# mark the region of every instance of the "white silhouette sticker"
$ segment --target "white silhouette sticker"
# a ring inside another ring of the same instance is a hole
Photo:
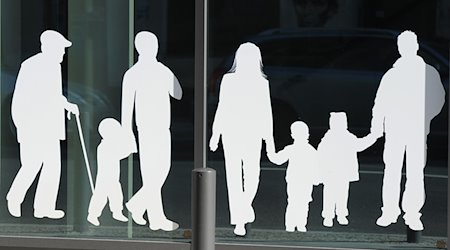
[[[266,140],[266,147],[269,160],[278,165],[288,162],[286,177],[288,198],[285,219],[286,232],[298,231],[305,232],[313,186],[323,183],[323,206],[322,213],[324,227],[332,227],[335,216],[339,225],[348,225],[349,184],[359,180],[358,153],[370,147],[381,136],[385,135],[385,146],[383,158],[385,165],[385,171],[382,190],[382,198],[383,202],[382,215],[375,223],[384,227],[396,222],[401,211],[399,205],[401,174],[404,159],[406,154],[406,185],[402,201],[405,223],[410,229],[418,231],[423,230],[420,211],[425,201],[424,172],[426,161],[426,141],[432,119],[440,113],[445,101],[445,92],[438,72],[417,55],[419,47],[416,35],[410,31],[405,31],[398,36],[398,49],[401,56],[383,77],[376,95],[370,132],[367,136],[360,139],[348,130],[346,110],[330,113],[329,128],[316,149],[308,143],[309,129],[305,122],[297,121],[291,125],[291,136],[294,142],[279,152],[275,152],[272,129],[272,116],[268,81],[262,70],[262,61],[259,48],[251,43],[244,43],[237,50],[232,68],[223,76],[220,87],[219,101],[212,128],[212,136],[209,144],[211,151],[216,151],[221,139],[224,152],[231,224],[235,225],[234,233],[241,236],[246,234],[245,225],[255,220],[255,215],[252,205],[259,184],[260,158],[262,140]]]
[[[337,220],[340,225],[347,225],[349,222],[347,218],[349,213],[348,208],[349,184],[359,180],[359,168],[357,154],[370,146],[376,141],[377,137],[371,134],[363,138],[358,138],[348,131],[347,122],[347,116],[345,112],[331,112],[329,122],[330,128],[325,134],[318,146],[321,181],[323,184],[323,204],[322,217],[324,218],[323,225],[327,227],[332,227],[335,215],[337,215]]]
[[[405,31],[398,36],[397,43],[400,57],[382,78],[374,102],[370,132],[366,137],[358,138],[348,130],[346,110],[330,113],[329,128],[316,149],[309,142],[309,127],[304,121],[296,121],[291,126],[292,143],[277,153],[274,146],[272,112],[269,82],[262,69],[262,56],[259,48],[254,43],[242,43],[237,50],[232,67],[222,78],[218,106],[215,114],[209,146],[211,151],[216,151],[221,140],[224,152],[231,225],[235,225],[234,234],[241,236],[246,235],[245,225],[256,220],[253,204],[259,185],[261,149],[264,140],[269,160],[278,165],[288,162],[286,177],[288,201],[285,216],[286,232],[307,232],[308,213],[314,185],[323,184],[323,226],[332,227],[335,216],[339,225],[348,225],[349,184],[360,180],[357,153],[369,148],[378,138],[385,136],[384,159],[385,167],[382,191],[382,214],[375,223],[383,227],[396,223],[400,214],[400,189],[403,163],[406,157],[406,183],[401,204],[406,226],[415,231],[423,230],[420,211],[425,202],[424,169],[426,162],[427,137],[432,119],[440,113],[445,102],[445,92],[438,72],[417,55],[419,47],[416,34],[411,31]],[[152,32],[142,31],[135,36],[135,46],[139,56],[137,63],[127,70],[123,78],[121,122],[111,118],[104,119],[97,128],[102,138],[97,150],[97,172],[95,189],[89,174],[93,194],[89,205],[87,221],[96,226],[100,225],[99,218],[108,200],[113,219],[124,222],[128,221],[123,212],[123,195],[120,182],[120,161],[131,154],[139,151],[142,186],[126,204],[134,222],[140,225],[147,225],[146,212],[150,229],[169,231],[177,229],[179,225],[165,217],[161,191],[171,168],[171,97],[180,100],[182,96],[182,88],[177,78],[170,69],[157,60],[158,40]],[[65,110],[69,119],[71,113],[76,114],[86,164],[90,172],[79,119],[78,106],[67,101],[62,92],[61,65],[66,48],[72,43],[56,31],[46,30],[40,36],[42,52],[22,62],[12,99],[11,111],[20,147],[21,166],[6,197],[9,214],[21,218],[21,205],[29,188],[40,171],[34,203],[34,217],[39,218],[59,219],[64,217],[64,211],[56,209],[61,169],[60,141],[65,139]],[[137,144],[133,129],[133,117],[137,127],[139,140]]]
[[[140,167],[143,185],[125,205],[131,213],[133,219],[139,226],[147,223],[143,216],[146,211],[150,229],[170,231],[177,229],[178,224],[166,218],[163,208],[161,190],[169,173],[171,164],[170,97],[180,100],[182,96],[182,89],[176,77],[169,68],[157,61],[158,43],[157,37],[152,33],[144,30],[135,36],[135,46],[139,56],[137,63],[130,68],[125,74],[123,80],[122,105],[122,125],[130,137],[134,137],[132,127],[133,110],[135,113],[135,120],[138,132]]]
[[[377,92],[374,104],[371,132],[380,137],[385,134],[385,145],[383,158],[385,165],[382,193],[383,204],[381,217],[376,221],[377,225],[384,227],[396,222],[401,211],[399,205],[401,179],[403,162],[406,154],[406,182],[402,200],[402,208],[405,213],[403,217],[410,229],[418,231],[423,230],[423,225],[420,219],[421,215],[420,211],[425,202],[424,169],[426,162],[426,146],[427,136],[430,131],[430,124],[432,119],[439,114],[445,102],[445,93],[438,71],[426,63],[417,53],[419,48],[416,34],[411,31],[405,31],[398,36],[397,44],[400,57],[388,71],[384,74]]]
[[[34,206],[34,217],[57,219],[64,217],[64,211],[55,209],[59,187],[61,168],[61,160],[60,141],[65,139],[65,122],[64,111],[68,111],[68,119],[71,113],[79,116],[78,105],[68,102],[62,91],[61,65],[66,47],[70,47],[72,43],[59,33],[52,30],[46,30],[40,35],[41,52],[25,60],[20,67],[12,99],[11,110],[12,118],[17,130],[17,139],[20,145],[20,156],[21,166],[13,182],[7,195],[7,204],[9,213],[15,217],[21,217],[21,205],[28,190],[36,177],[40,173],[35,195]]]
[[[97,174],[94,191],[89,204],[87,221],[96,226],[100,225],[98,218],[101,214],[107,202],[109,201],[109,206],[112,213],[112,217],[116,220],[123,222],[129,221],[122,213],[123,207],[123,194],[120,182],[120,161],[132,153],[136,152],[135,141],[122,127],[118,121],[112,118],[106,118],[100,122],[98,129],[102,139],[97,148]]]
[[[318,157],[316,149],[309,143],[309,128],[303,121],[296,121],[291,126],[291,136],[294,141],[293,144],[287,146],[282,150],[276,153],[274,148],[269,149],[268,156],[269,160],[275,164],[280,165],[288,161],[288,166],[286,172],[287,193],[288,197],[285,218],[286,231],[291,232],[298,231],[303,232],[307,231],[306,227],[309,209],[309,204],[312,200],[312,196],[313,186],[319,184],[318,165]]]
[[[211,139],[209,144],[212,151],[216,151],[221,138],[224,152],[229,203],[231,224],[235,226],[234,233],[241,236],[246,234],[245,224],[255,221],[255,216],[252,204],[257,192],[259,182],[261,146],[264,139],[268,145],[273,145],[272,113],[270,97],[269,83],[262,69],[262,60],[259,48],[251,43],[244,43],[237,49],[233,65],[229,72],[223,76],[220,88],[219,101],[214,120]]]

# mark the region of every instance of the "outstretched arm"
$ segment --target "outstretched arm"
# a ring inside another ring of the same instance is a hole
[[[278,152],[273,151],[269,150],[267,154],[268,157],[271,162],[277,165],[280,165],[288,161],[290,153],[289,146],[287,146],[282,150]]]
[[[366,136],[362,138],[356,138],[356,148],[358,152],[364,151],[366,149],[374,144],[378,138],[376,134],[371,133]]]

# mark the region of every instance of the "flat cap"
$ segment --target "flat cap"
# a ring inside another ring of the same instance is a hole
[[[40,39],[41,44],[44,44],[54,46],[58,46],[69,47],[73,44],[62,35],[58,32],[53,30],[46,30],[41,34]]]

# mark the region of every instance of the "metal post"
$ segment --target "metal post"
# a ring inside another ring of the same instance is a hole
[[[195,56],[195,70],[194,103],[195,112],[194,113],[194,168],[202,168],[206,167],[206,89],[207,45],[207,0],[195,0]]]
[[[129,0],[128,5],[128,66],[130,67],[134,65],[134,38],[135,34],[134,29],[134,17],[135,19],[134,13],[135,7],[134,0]],[[133,157],[132,153],[127,160],[127,170],[128,168],[127,177],[128,182],[127,193],[127,197],[129,201],[134,193],[133,187],[134,185],[134,172]],[[133,221],[130,212],[128,216],[127,231],[127,236],[129,239],[133,238]]]
[[[193,200],[192,205],[192,237],[191,250],[215,250],[215,226],[216,192],[216,171],[209,168],[197,168],[192,171],[192,196]]]
[[[415,231],[411,229],[407,226],[406,225],[407,231],[407,242],[410,243],[419,243],[421,241],[422,231]]]
[[[191,250],[215,250],[215,208],[216,201],[215,197],[216,191],[216,172],[212,169],[206,168],[206,99],[207,57],[207,24],[208,0],[195,0],[195,75],[194,98],[195,109],[194,116],[194,169],[192,173],[192,237]]]

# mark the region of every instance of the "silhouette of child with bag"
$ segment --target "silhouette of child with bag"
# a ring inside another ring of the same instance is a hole
[[[354,182],[359,180],[359,167],[357,153],[366,149],[376,141],[377,137],[372,134],[362,138],[358,138],[348,130],[347,121],[347,117],[345,112],[331,112],[329,122],[330,128],[325,134],[318,146],[318,152],[320,160],[319,165],[321,180],[324,184],[322,217],[324,218],[323,225],[331,228],[336,214],[339,225],[346,225],[349,223],[347,217],[349,213],[347,207],[348,203],[349,183]]]
[[[312,191],[314,185],[318,185],[317,160],[317,152],[315,148],[309,144],[309,128],[304,122],[296,121],[291,126],[291,135],[294,141],[293,144],[287,146],[276,154],[273,146],[268,149],[268,159],[275,164],[280,165],[289,161],[286,173],[287,193],[288,197],[285,218],[286,231],[294,232],[296,227],[298,231],[303,232],[307,231],[306,227],[309,208],[309,204],[312,200]]]
[[[116,220],[127,223],[128,219],[122,214],[123,206],[123,195],[120,181],[120,161],[132,153],[137,151],[136,146],[134,142],[134,138],[130,138],[129,134],[125,132],[121,125],[117,120],[110,118],[106,118],[100,122],[98,129],[102,139],[97,148],[97,174],[95,188],[89,204],[87,221],[96,226],[100,225],[98,218],[101,214],[108,200],[109,206],[112,213],[112,217]]]

